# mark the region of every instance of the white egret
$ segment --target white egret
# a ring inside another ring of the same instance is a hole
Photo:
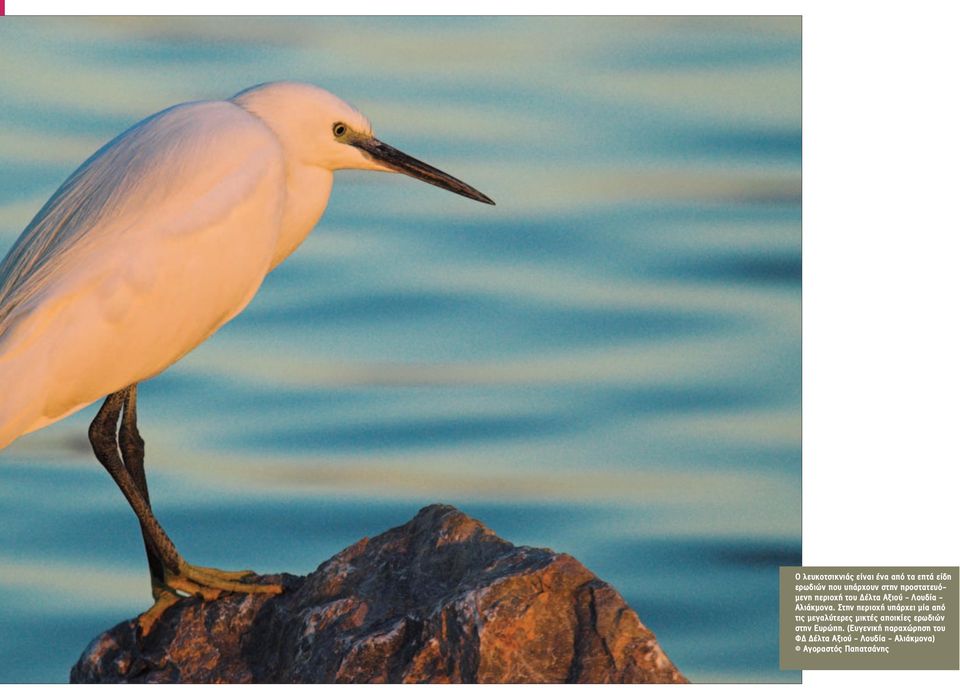
[[[255,86],[227,100],[180,104],[148,117],[102,147],[66,180],[28,225],[0,266],[0,450],[18,437],[48,425],[106,396],[88,435],[95,454],[119,486],[140,521],[147,553],[155,605],[141,618],[144,632],[181,593],[213,599],[223,591],[279,593],[279,586],[254,581],[252,572],[226,572],[186,563],[152,514],[143,465],[145,447],[136,427],[136,385],[169,367],[244,309],[259,288],[266,274],[291,254],[310,232],[325,210],[337,169],[397,171],[486,204],[494,201],[468,185],[375,139],[367,117],[325,90],[306,84],[282,82]]]

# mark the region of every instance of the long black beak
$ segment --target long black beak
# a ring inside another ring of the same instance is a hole
[[[494,201],[489,197],[461,181],[376,139],[372,137],[364,137],[348,142],[352,145],[362,150],[371,158],[396,171],[463,196],[486,204],[495,205]]]

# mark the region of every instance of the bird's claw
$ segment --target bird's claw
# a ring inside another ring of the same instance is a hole
[[[143,637],[147,636],[166,611],[178,602],[191,597],[198,597],[208,602],[218,599],[223,593],[262,594],[275,595],[283,592],[283,587],[278,584],[254,583],[247,580],[258,575],[252,571],[222,571],[215,568],[196,566],[183,562],[180,566],[180,571],[177,575],[166,569],[163,583],[155,582],[153,588],[154,605],[138,617],[138,623]]]
[[[166,582],[171,585],[189,594],[199,594],[206,599],[216,599],[220,592],[233,592],[251,594],[268,594],[273,595],[283,593],[283,588],[278,584],[256,583],[245,580],[257,575],[251,571],[229,572],[207,567],[194,566],[185,562],[181,565],[179,575],[168,576]],[[217,592],[216,596],[206,597],[213,592]]]
[[[215,568],[192,565],[188,565],[191,570],[202,574],[211,576],[221,580],[236,581],[242,582],[248,578],[253,578],[257,577],[256,572],[251,570],[233,571],[226,571]]]
[[[138,617],[138,623],[142,637],[146,637],[151,631],[167,609],[174,605],[184,598],[179,595],[172,589],[164,587],[155,587],[153,592],[155,601],[152,606]]]

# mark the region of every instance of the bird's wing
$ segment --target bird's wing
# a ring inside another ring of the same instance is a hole
[[[174,107],[144,120],[103,147],[72,174],[25,229],[0,266],[0,448],[20,434],[43,426],[123,386],[157,373],[202,341],[246,304],[267,272],[278,233],[284,193],[282,151],[275,137],[260,120],[229,102],[200,102]]]
[[[152,210],[180,195],[189,181],[191,191],[202,191],[219,183],[236,183],[231,177],[259,171],[245,158],[276,145],[272,135],[261,122],[233,104],[218,101],[184,104],[158,113],[140,122],[101,148],[73,173],[52,196],[21,234],[0,265],[0,338],[9,323],[7,315],[37,292],[69,262],[76,249],[110,233],[127,230],[148,231],[144,226],[124,227],[117,219],[147,218]]]

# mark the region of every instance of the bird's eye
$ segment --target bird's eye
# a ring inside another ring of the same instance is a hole
[[[342,123],[338,122],[333,125],[333,132],[336,137],[341,137],[346,133],[347,129],[346,125]]]

